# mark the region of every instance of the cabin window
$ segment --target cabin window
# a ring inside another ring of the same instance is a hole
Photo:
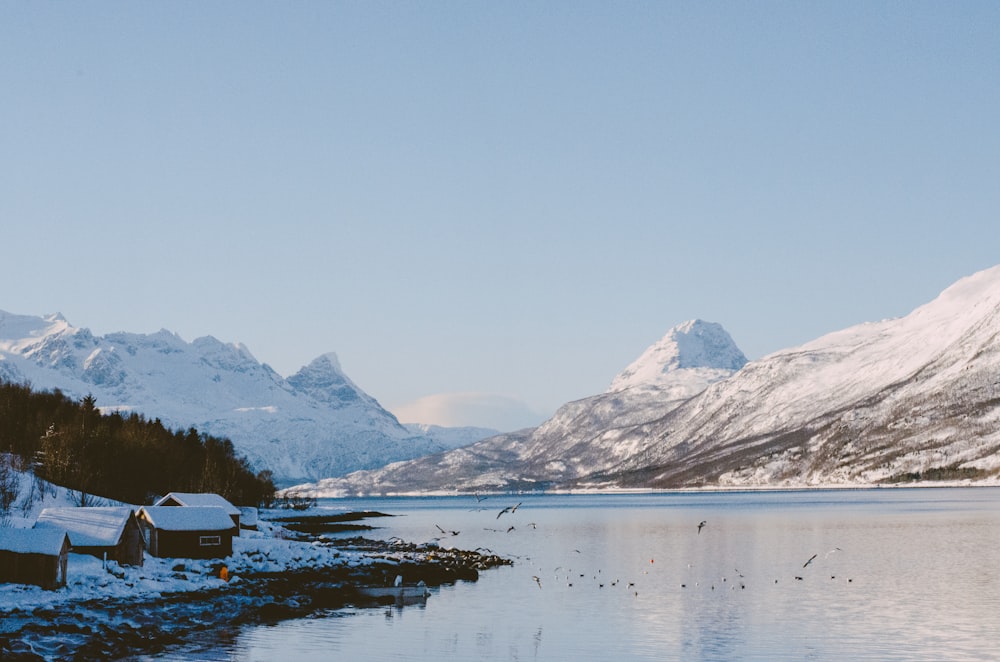
[[[200,546],[217,546],[221,545],[221,537],[216,535],[217,536],[200,536],[199,542]]]

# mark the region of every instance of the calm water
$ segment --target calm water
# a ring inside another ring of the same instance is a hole
[[[517,560],[515,566],[483,572],[479,581],[434,589],[425,606],[346,610],[325,616],[243,629],[211,649],[175,651],[169,656],[227,660],[621,660],[1000,660],[1000,489],[985,488],[758,493],[497,497],[478,503],[473,497],[335,500],[325,504],[347,510],[374,509],[398,516],[372,521],[382,527],[373,536],[423,542],[441,535],[436,526],[461,532],[441,540],[442,545],[470,549],[484,547]],[[517,512],[496,517],[501,508],[520,502]]]

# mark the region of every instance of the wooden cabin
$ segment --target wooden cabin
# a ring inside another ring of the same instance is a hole
[[[40,514],[34,528],[52,528],[68,532],[73,552],[91,555],[101,559],[113,560],[120,565],[142,566],[145,545],[134,510],[129,507],[66,507],[44,509]]]
[[[47,589],[54,589],[65,585],[70,541],[66,531],[51,529],[24,529],[0,528],[0,582],[34,584]]]
[[[241,510],[220,495],[213,493],[191,493],[171,492],[154,503],[155,506],[207,507],[211,506],[223,508],[232,519],[238,531],[240,527]]]
[[[187,507],[165,506],[147,506],[140,508],[137,516],[147,549],[152,556],[167,558],[222,558],[232,554],[232,538],[239,533],[226,509],[215,506],[191,506]]]

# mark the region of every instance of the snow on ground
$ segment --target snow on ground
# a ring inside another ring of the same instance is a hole
[[[11,472],[16,484],[15,491],[20,497],[7,514],[0,513],[0,528],[7,526],[14,528],[31,528],[42,510],[48,508],[76,507],[80,505],[71,491],[35,479],[31,472],[22,472],[15,469]],[[91,505],[120,505],[116,502],[111,502],[103,499]],[[0,462],[11,462],[5,454],[0,457]]]
[[[31,585],[0,583],[0,614],[19,609],[27,610],[98,598],[153,598],[165,594],[221,588],[227,583],[220,578],[220,566],[226,566],[230,582],[238,582],[248,575],[294,570],[367,565],[373,560],[366,553],[340,549],[324,543],[295,540],[277,523],[259,520],[257,531],[242,531],[239,537],[233,537],[233,554],[223,559],[204,560],[155,558],[146,553],[143,567],[120,566],[112,560],[106,564],[91,555],[69,553],[66,586],[52,591]],[[40,490],[36,483],[36,494],[43,497],[28,504],[19,500],[0,524],[0,537],[7,526],[14,528],[31,528],[43,508],[79,506],[78,496],[64,488],[46,484]],[[19,481],[19,494],[26,495],[34,477],[28,472],[14,472]],[[128,505],[102,499],[91,505]]]
[[[262,532],[242,532],[241,537],[233,539],[233,554],[223,559],[200,560],[156,558],[146,554],[143,567],[120,566],[114,562],[105,563],[93,556],[73,553],[69,554],[66,586],[55,590],[46,590],[36,586],[17,584],[0,584],[0,613],[51,607],[61,604],[98,598],[125,598],[148,599],[171,593],[198,591],[226,586],[220,575],[220,566],[226,566],[230,583],[244,581],[243,577],[258,573],[268,573],[294,570],[367,565],[372,559],[362,552],[346,551],[318,542],[306,542],[280,538],[283,529],[261,521]]]

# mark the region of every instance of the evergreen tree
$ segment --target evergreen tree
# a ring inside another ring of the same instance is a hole
[[[0,382],[0,452],[12,452],[25,466],[34,466],[37,477],[79,492],[81,501],[92,495],[138,504],[151,502],[155,496],[174,491],[216,491],[239,505],[258,505],[273,499],[275,488],[271,473],[265,470],[255,475],[245,458],[237,455],[231,441],[202,434],[193,428],[183,431],[169,431],[159,419],[149,420],[136,413],[124,417],[119,411],[102,415],[92,394],[76,403],[59,392],[33,393],[28,386]]]

